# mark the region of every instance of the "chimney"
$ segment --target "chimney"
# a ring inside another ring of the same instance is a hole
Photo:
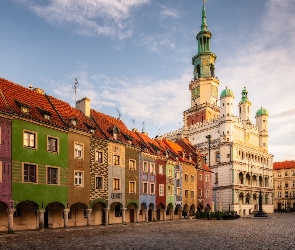
[[[183,140],[183,134],[182,133],[178,133],[177,135],[177,139],[181,140],[182,138]]]
[[[88,117],[90,117],[90,99],[86,97],[84,97],[84,98],[76,102],[76,108],[83,112],[84,115]]]
[[[38,93],[41,94],[45,95],[44,94],[44,90],[39,88],[34,88],[33,90]],[[31,88],[31,86],[28,87]]]

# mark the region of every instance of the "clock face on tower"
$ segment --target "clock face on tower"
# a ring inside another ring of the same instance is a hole
[[[212,86],[211,90],[212,92],[212,97],[217,98],[218,98],[218,88],[216,86]]]
[[[196,99],[196,98],[200,97],[200,89],[201,88],[197,87],[196,88],[192,90],[192,99]]]

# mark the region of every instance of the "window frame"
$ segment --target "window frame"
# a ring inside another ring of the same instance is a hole
[[[25,183],[38,183],[38,165],[33,163],[29,163],[25,162],[27,163],[23,163],[22,176],[22,181]],[[26,166],[30,167],[34,167],[34,173],[35,171],[34,178],[35,178],[33,182],[30,178],[30,171],[32,171],[28,169],[27,180],[25,180],[25,176]]]
[[[216,162],[220,162],[220,153],[221,152],[217,151],[215,157],[216,155]]]
[[[164,169],[163,165],[159,165],[159,174],[162,175],[163,175],[164,171]]]
[[[164,196],[164,184],[159,184],[159,196]]]
[[[195,181],[195,176],[193,175],[191,175],[191,182],[194,183]]]
[[[94,161],[98,163],[103,163],[103,152],[98,150],[95,150]]]
[[[155,184],[156,183],[152,182],[150,184],[150,194],[155,194]]]
[[[184,179],[187,183],[188,181],[188,173],[185,173],[184,175]]]
[[[142,168],[144,173],[147,173],[148,171],[148,162],[147,161],[143,161],[143,168]]]
[[[169,186],[167,188],[168,196],[173,196],[173,190],[172,186],[167,185]]]
[[[95,190],[103,190],[104,188],[104,177],[99,175],[96,175],[95,178]],[[98,183],[101,183],[101,187],[99,187]],[[100,182],[98,181],[100,178],[101,181]]]
[[[191,198],[194,199],[195,197],[195,195],[194,190],[191,190]]]
[[[155,163],[150,163],[150,173],[152,174],[156,174],[155,167],[156,167]]]
[[[53,185],[57,185],[61,184],[59,183],[60,179],[59,177],[60,169],[58,167],[50,166],[46,166],[46,184]],[[48,170],[56,170],[56,175],[55,180],[56,178],[56,183],[52,183],[52,181],[50,179],[53,178],[51,175],[49,179],[49,171],[50,172],[52,172]]]
[[[168,171],[168,177],[172,177],[173,173],[172,169],[169,168]]]
[[[47,136],[47,152],[58,153],[59,153],[59,138],[57,137],[52,136],[48,135]],[[51,143],[49,146],[49,140],[53,141],[54,140],[56,141],[55,150],[52,150],[52,145],[50,149],[50,147]]]
[[[113,177],[113,186],[112,187],[114,191],[121,191],[121,178]]]
[[[129,193],[136,193],[136,181],[129,181]],[[133,185],[133,189],[131,188]]]
[[[176,196],[180,196],[181,195],[181,191],[180,187],[177,187],[176,190]]]
[[[186,191],[184,193],[184,197],[187,198],[188,198],[188,189],[183,190]]]
[[[74,170],[74,186],[77,187],[84,187],[84,171],[78,170]],[[81,174],[79,177],[78,174]],[[78,181],[80,182],[82,183],[78,183]]]
[[[31,149],[37,149],[37,137],[38,139],[37,134],[38,136],[37,132],[32,131],[28,130],[23,130],[23,147]],[[32,147],[30,142],[31,140],[31,135],[35,136],[33,138],[34,145]],[[25,140],[29,141],[28,142],[28,145],[26,145]],[[25,139],[25,135],[28,135],[28,138]]]
[[[143,182],[142,192],[143,194],[148,194],[148,182]],[[146,188],[145,187],[146,187]],[[145,189],[146,189],[146,190]]]
[[[136,170],[136,160],[134,159],[129,159],[129,169],[132,170]],[[133,164],[133,168],[132,166]]]
[[[84,145],[83,143],[75,142],[74,143],[74,158],[79,159],[83,159],[84,157]],[[78,146],[81,146],[81,149],[78,149]],[[81,152],[81,156],[78,155],[79,152]]]
[[[113,155],[113,165],[118,166],[120,165],[120,155],[114,154]]]

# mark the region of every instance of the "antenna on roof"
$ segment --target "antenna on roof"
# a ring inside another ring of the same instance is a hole
[[[75,107],[76,105],[76,97],[77,89],[79,85],[77,78],[75,78],[75,82],[73,87],[74,91]]]
[[[116,109],[118,113],[119,117],[118,118],[119,121],[121,117],[121,115],[118,109]]]
[[[144,132],[145,126],[145,122],[143,122],[142,125],[142,132]]]
[[[28,87],[31,91],[33,89],[33,85],[31,84],[30,83]]]
[[[134,126],[135,122],[135,119],[132,119],[132,123]]]
[[[161,133],[161,127],[159,127],[158,132],[158,136],[162,135],[161,134],[160,131]]]

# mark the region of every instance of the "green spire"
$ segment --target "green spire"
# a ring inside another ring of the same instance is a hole
[[[248,96],[247,98],[248,92],[244,86],[244,90],[243,88],[241,95],[242,93],[242,98],[239,104],[246,103],[251,104],[251,103],[248,98]]]
[[[208,30],[207,27],[206,18],[206,14],[205,5],[203,5],[202,12],[202,18],[201,31],[207,31]]]

